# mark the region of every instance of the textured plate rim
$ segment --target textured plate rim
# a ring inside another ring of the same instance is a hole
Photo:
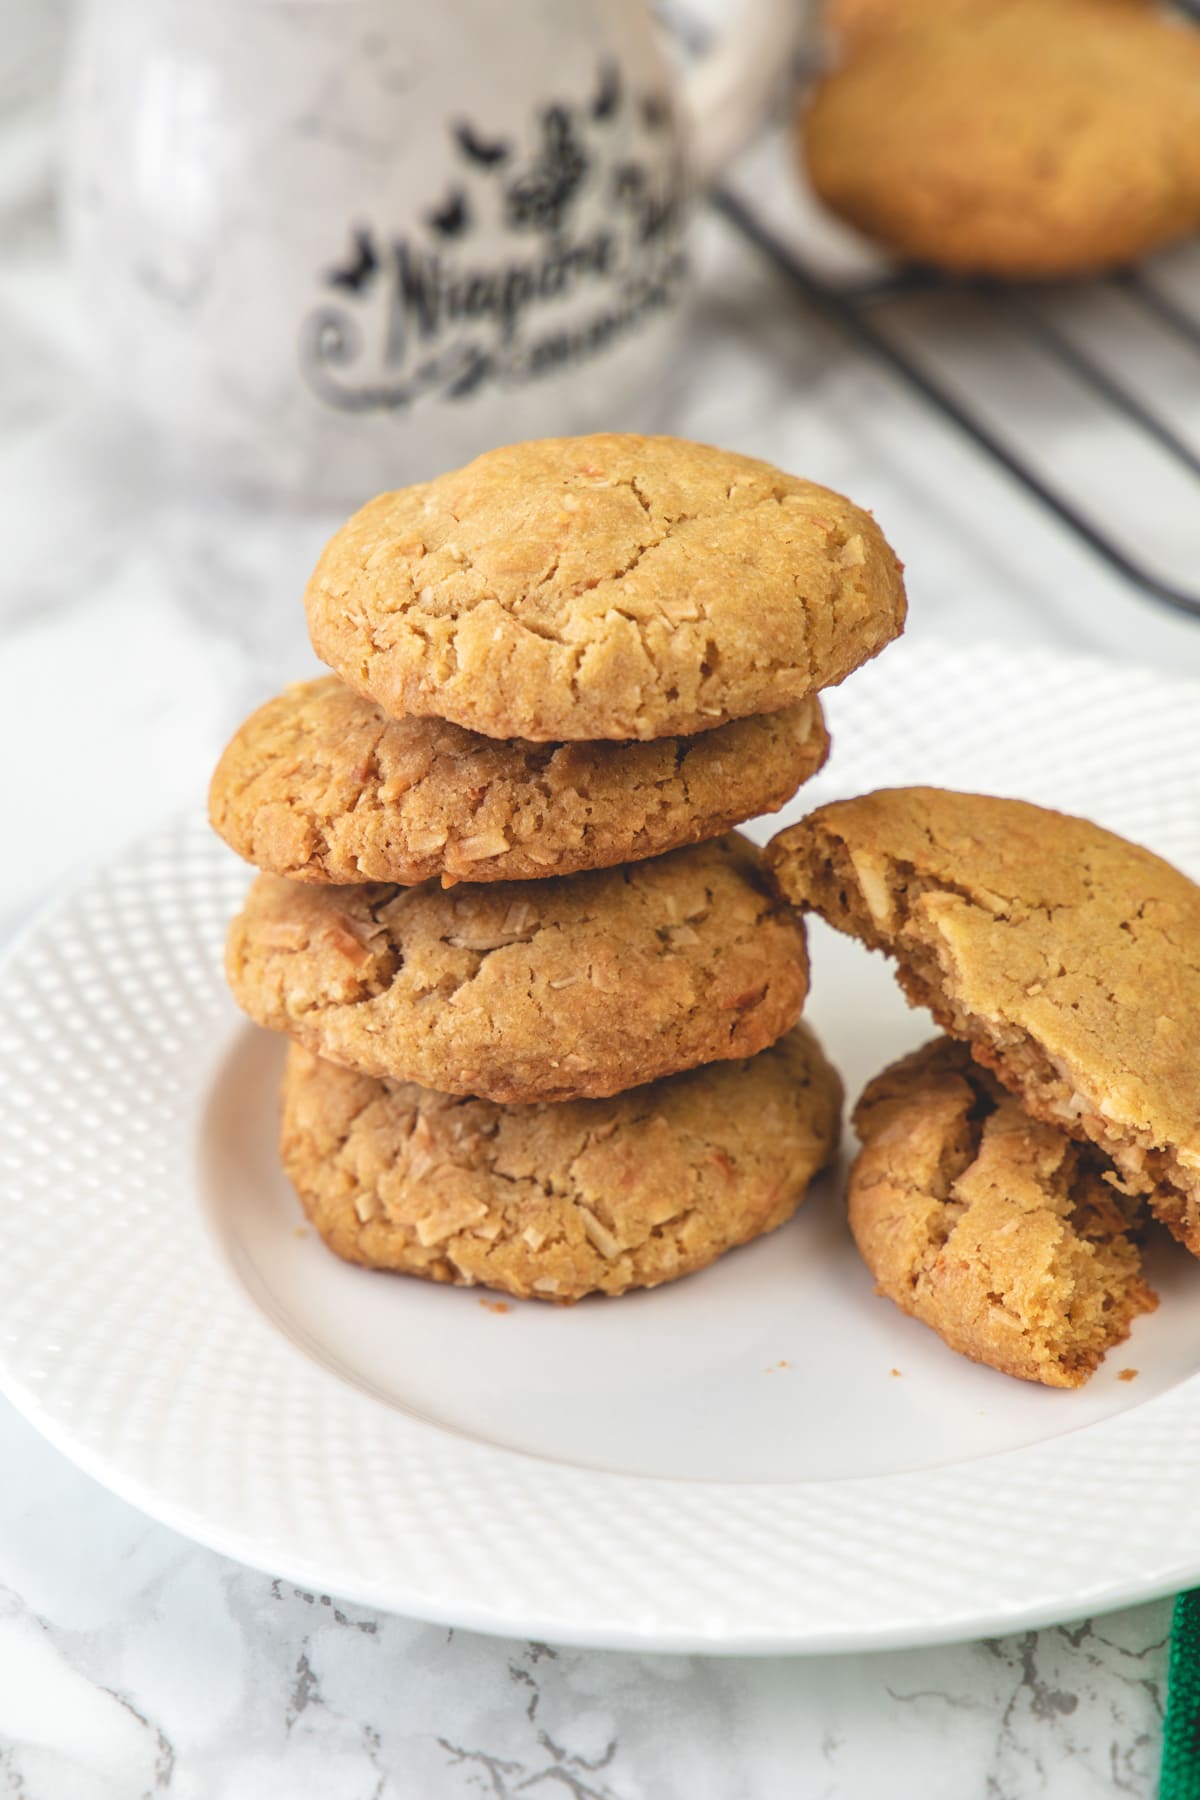
[[[148,1007],[171,1010],[170,968],[192,950],[193,1037],[127,1071],[113,1055],[100,1105],[133,1088],[163,1107],[165,1144],[145,1148],[149,1197],[174,1182],[172,1232],[188,1252],[177,1292],[141,1335],[158,1356],[178,1338],[201,1363],[194,1382],[186,1358],[165,1388],[160,1360],[138,1381],[139,1344],[113,1337],[97,1367],[72,1350],[72,1321],[99,1318],[119,1332],[121,1280],[137,1283],[141,1260],[115,1239],[77,1265],[78,1291],[61,1270],[22,1260],[10,1221],[29,1216],[10,1203],[0,1215],[0,1390],[45,1438],[105,1487],[167,1525],[249,1566],[371,1606],[482,1632],[606,1648],[748,1654],[848,1651],[937,1643],[1051,1623],[1160,1596],[1200,1577],[1200,1374],[1135,1409],[1054,1439],[964,1464],[824,1483],[746,1484],[667,1481],[574,1469],[461,1438],[390,1410],[319,1367],[267,1325],[224,1266],[186,1189],[196,1123],[235,1017],[211,955],[228,902],[246,873],[190,819],[166,828],[37,916],[0,961],[0,1072],[19,1100],[28,1071],[61,1084],[72,1032],[92,1023],[93,1012],[53,1014],[30,1052],[40,981],[59,959],[60,937],[90,930],[87,915],[116,884],[146,907],[183,905],[166,944],[138,951],[162,992]],[[1200,710],[1200,681],[1127,670],[1093,657],[908,647],[908,659],[928,679],[988,675],[1136,686]],[[19,1105],[0,1110],[0,1152],[33,1199],[57,1181],[104,1196],[125,1181],[86,1135],[71,1138],[82,1165],[60,1146],[31,1162]],[[399,1476],[400,1526],[420,1526],[456,1482],[453,1528],[419,1569],[388,1553],[388,1527],[345,1491],[366,1480],[374,1498]],[[998,1582],[949,1583],[931,1607],[928,1563],[911,1546],[922,1522],[936,1530],[942,1557],[1026,1562]],[[577,1598],[539,1582],[529,1523],[547,1508],[564,1537],[555,1550],[561,1572],[581,1573]],[[297,1449],[283,1432],[274,1469],[262,1464],[260,1431],[274,1401],[310,1441]],[[1075,1532],[1094,1546],[1101,1495],[1114,1551],[1105,1573],[1076,1553]],[[215,1430],[237,1490],[235,1504],[203,1457]],[[210,886],[205,904],[179,901],[179,861]],[[856,1591],[874,1585],[891,1596],[876,1620],[858,1608]],[[1052,1538],[1032,1544],[1047,1491],[1058,1497]],[[490,1583],[489,1559],[513,1562],[516,1586]],[[704,1589],[705,1567],[720,1550],[719,1599]],[[598,1546],[590,1534],[615,1510],[623,1523]],[[118,1104],[114,1145],[135,1147]],[[225,1390],[229,1356],[240,1358],[241,1388]],[[786,1591],[784,1617],[771,1601],[773,1574]],[[23,1014],[12,991],[32,982]],[[495,1518],[478,1499],[498,1492]]]
[[[1171,1571],[1159,1571],[1151,1582],[1132,1575],[1125,1583],[1110,1583],[1070,1595],[1071,1609],[1064,1612],[1061,1595],[982,1615],[971,1609],[934,1623],[866,1633],[859,1629],[791,1634],[748,1632],[715,1636],[665,1629],[640,1634],[576,1623],[565,1628],[560,1616],[529,1613],[515,1619],[460,1605],[430,1607],[390,1584],[331,1579],[329,1563],[310,1564],[266,1554],[264,1545],[226,1532],[206,1515],[164,1504],[155,1490],[126,1477],[125,1471],[86,1450],[33,1402],[25,1389],[11,1388],[0,1370],[0,1392],[48,1444],[109,1493],[188,1540],[270,1578],[284,1580],[305,1591],[427,1623],[503,1639],[518,1638],[562,1647],[640,1653],[745,1657],[844,1655],[942,1646],[1065,1624],[1170,1596],[1200,1583],[1200,1554]]]

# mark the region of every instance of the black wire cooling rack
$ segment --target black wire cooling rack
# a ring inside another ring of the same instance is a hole
[[[1087,283],[1052,288],[948,280],[931,271],[904,268],[860,278],[830,275],[819,257],[806,254],[800,220],[779,222],[789,185],[774,180],[772,207],[762,209],[749,194],[754,182],[724,187],[711,197],[718,212],[782,272],[809,306],[956,426],[1119,575],[1159,602],[1200,617],[1200,249],[1163,277],[1157,263]],[[1159,519],[1145,517],[1146,481],[1129,484],[1129,506],[1122,505],[1122,471],[1140,463],[1164,505]],[[1084,451],[1072,478],[1064,450]],[[1048,442],[1046,425],[1053,416],[1058,441]]]
[[[890,371],[985,453],[1120,577],[1160,603],[1200,618],[1200,245],[1097,281],[1050,286],[951,281],[930,270],[876,266],[868,277],[834,273],[819,249],[820,223],[782,130],[760,155],[741,159],[732,180],[709,196],[716,210],[782,273],[810,308]],[[656,0],[656,13],[687,59],[704,50],[711,36],[683,0]],[[793,69],[800,88],[820,72],[805,54]],[[1173,9],[1200,24],[1200,0],[1174,0]]]

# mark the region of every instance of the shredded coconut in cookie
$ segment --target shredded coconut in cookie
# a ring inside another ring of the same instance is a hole
[[[837,1146],[841,1086],[808,1028],[800,1025],[752,1060],[714,1065],[602,1100],[508,1107],[357,1075],[292,1047],[284,1080],[283,1163],[316,1227],[333,1250],[350,1261],[465,1285],[483,1285],[523,1297],[569,1302],[592,1292],[617,1294],[679,1278],[710,1263],[727,1249],[780,1226],[798,1207],[814,1174],[828,1162]]]
[[[371,1075],[416,1081],[435,1089],[511,1102],[604,1096],[709,1061],[743,1058],[765,1048],[796,1021],[808,986],[803,924],[761,875],[759,854],[746,839],[731,835],[645,862],[546,881],[401,888],[389,886],[323,887],[260,875],[229,935],[226,968],[234,996],[256,1022],[289,1035],[329,1060]]]
[[[776,713],[746,718],[691,737],[636,742],[540,743],[495,740],[435,718],[391,719],[333,677],[293,687],[267,703],[240,728],[219,762],[210,788],[210,818],[219,835],[257,868],[295,880],[336,883],[528,880],[643,859],[720,834],[747,818],[778,809],[824,762],[830,744],[816,696]]]
[[[1056,1387],[1077,1387],[1090,1377],[1109,1348],[1127,1338],[1133,1318],[1158,1304],[1141,1275],[1139,1252],[1130,1232],[1140,1223],[1141,1206],[1112,1185],[1112,1167],[1099,1152],[1026,1115],[1019,1104],[973,1059],[967,1046],[942,1037],[889,1068],[866,1088],[853,1117],[864,1146],[851,1170],[848,1194],[851,1229],[881,1293],[934,1330],[956,1351],[1015,1376]]]
[[[707,731],[731,719],[778,710],[842,679],[900,633],[906,603],[898,562],[871,517],[841,496],[753,459],[671,438],[611,434],[523,443],[490,451],[462,469],[371,501],[336,534],[323,552],[305,598],[314,650],[343,680],[394,716],[435,715],[492,737],[550,740],[648,739]]]
[[[1110,1158],[1130,1192],[1148,1195],[1151,1208],[1189,1248],[1200,1254],[1200,888],[1160,858],[1090,823],[1021,802],[933,789],[891,789],[828,806],[778,835],[767,851],[767,863],[787,898],[896,959],[898,979],[912,1003],[927,1006],[943,1029],[969,1041],[974,1055],[1020,1097],[1028,1112],[1094,1144]]]

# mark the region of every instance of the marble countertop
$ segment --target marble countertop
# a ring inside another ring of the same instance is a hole
[[[559,1791],[580,1800],[920,1796],[927,1800],[1023,1800],[1149,1793],[1158,1761],[1169,1603],[969,1646],[840,1658],[743,1660],[611,1654],[484,1639],[368,1612],[246,1570],[165,1530],[98,1488],[0,1405],[0,1779],[21,1800],[127,1800],[134,1795],[445,1800]],[[0,938],[64,883],[180,805],[197,802],[216,752],[248,706],[311,667],[297,594],[332,520],[288,515],[175,483],[136,427],[100,406],[78,368],[85,318],[61,263],[52,210],[53,80],[62,26],[59,7],[28,8],[27,46],[8,78],[0,142],[0,746],[8,846],[0,864]],[[1069,645],[1200,672],[1200,624],[1155,607],[1119,580],[892,380],[829,333],[723,224],[708,218],[697,231],[701,284],[669,397],[672,429],[756,452],[849,492],[872,508],[908,562],[913,636]]]

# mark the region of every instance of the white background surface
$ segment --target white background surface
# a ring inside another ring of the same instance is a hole
[[[638,1800],[651,1796],[910,1796],[1015,1800],[1151,1792],[1157,1757],[1168,1613],[1165,1603],[998,1643],[840,1660],[733,1662],[560,1651],[479,1639],[364,1613],[246,1572],[152,1524],[93,1486],[0,1406],[0,1775],[24,1800],[123,1800],[132,1795],[428,1798],[563,1792],[588,1800]],[[308,667],[298,593],[330,521],[276,517],[170,486],[134,429],[94,408],[73,362],[84,320],[60,270],[51,230],[48,101],[57,50],[53,8],[30,6],[7,50],[0,95],[0,742],[5,830],[0,866],[0,931],[8,932],[67,879],[200,792],[221,742],[251,703]],[[673,381],[675,429],[771,457],[871,505],[908,564],[913,636],[1071,644],[1163,666],[1200,672],[1200,624],[1168,615],[1128,591],[889,381],[818,328],[752,256],[714,224],[700,234],[705,283]],[[1182,385],[1178,404],[1200,423],[1200,393]],[[938,1556],[936,1520],[913,1557]]]

